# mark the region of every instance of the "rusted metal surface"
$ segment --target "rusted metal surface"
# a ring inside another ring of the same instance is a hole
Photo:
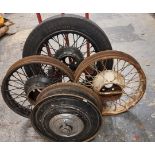
[[[58,83],[51,85],[47,87],[43,90],[42,91],[38,96],[37,98],[37,102],[38,102],[45,98],[55,94],[58,93],[58,94],[63,93],[64,95],[64,92],[72,93],[72,94],[77,95],[78,93],[82,96],[84,97],[85,96],[89,96],[89,100],[90,100],[98,107],[101,112],[102,110],[102,103],[99,96],[93,91],[90,89],[82,85],[81,84],[68,82],[69,83]],[[66,91],[62,92],[60,91],[64,90]],[[69,89],[72,88],[71,90]]]
[[[144,70],[148,78],[147,83],[147,89],[145,95],[142,99],[138,104],[138,105],[131,109],[127,112],[116,116],[103,117],[103,124],[101,128],[94,141],[107,141],[124,141],[155,141],[155,102],[154,98],[155,94],[155,81],[154,79],[155,75],[154,68],[155,64],[154,57],[154,52],[155,44],[150,44],[154,42],[154,38],[152,35],[155,31],[154,27],[155,21],[149,14],[91,14],[91,18],[103,29],[104,29],[113,45],[117,49],[119,49],[128,53],[135,57],[139,62]],[[31,31],[36,25],[36,21],[33,14],[22,14],[8,14],[7,17],[16,23],[10,30],[15,28],[18,33],[8,37],[8,36],[1,39],[0,44],[1,61],[0,62],[1,77],[0,81],[2,81],[3,76],[11,64],[21,57],[21,49],[23,48],[23,44],[28,35]],[[0,109],[0,122],[1,126],[0,137],[0,141],[34,141],[46,141],[34,131],[31,125],[30,120],[19,116],[14,113],[6,106],[4,101],[0,94],[0,102],[1,100]],[[45,19],[56,14],[43,14],[44,19]],[[145,46],[150,45],[152,46]]]
[[[155,20],[148,14],[91,14],[91,18],[104,29],[113,45],[116,49],[120,49],[127,52],[136,58],[140,63],[145,72],[146,76],[148,77],[147,84],[147,89],[145,95],[142,99],[137,106],[131,109],[127,112],[116,116],[103,117],[103,124],[100,131],[96,136],[95,141],[155,141],[155,119],[154,115],[155,111],[155,102],[154,98],[155,94],[155,83],[154,79],[155,75],[154,68],[154,54],[153,50],[155,45],[150,43],[154,42],[154,37],[151,35],[154,34],[154,30]],[[9,30],[16,29],[17,33],[11,36],[7,36],[1,39],[0,44],[0,48],[1,58],[0,65],[1,75],[0,81],[2,80],[3,76],[11,63],[15,62],[19,58],[21,58],[21,49],[23,48],[23,44],[28,35],[31,31],[31,29],[35,27],[37,23],[34,17],[34,14],[8,14],[8,17],[17,24]],[[1,100],[0,109],[0,124],[1,128],[0,135],[0,141],[46,141],[34,131],[31,125],[30,120],[19,116],[14,113],[6,106],[4,101],[0,94],[0,102]],[[44,14],[43,16],[45,20],[46,18],[55,15],[53,14]]]
[[[39,24],[42,22],[42,18],[40,13],[36,13]]]
[[[90,14],[89,13],[85,13],[85,16],[88,20],[90,17],[89,18]]]
[[[98,92],[98,94],[104,95],[105,93],[105,95],[109,94],[113,95],[111,94],[115,94],[118,92],[114,90],[114,89],[113,87],[113,91],[110,92],[106,91],[106,87],[107,89],[109,88],[113,85],[116,85],[122,89],[125,87],[125,78],[119,73],[115,71],[110,70],[106,70],[106,71],[101,72],[94,77],[96,78],[94,78],[92,83],[93,89],[94,91]],[[101,89],[103,90],[101,93]]]
[[[61,80],[63,82],[69,81],[73,81],[74,79],[72,72],[69,68],[58,60],[54,58],[45,56],[31,56],[22,59],[13,64],[9,69],[6,74],[3,80],[1,89],[3,98],[9,107],[15,112],[25,117],[29,117],[34,104],[28,102],[28,97],[30,97],[29,94],[33,93],[33,95],[39,92],[42,86],[47,86],[48,83],[45,82],[45,78],[47,78],[47,81],[50,81],[49,84],[54,83]],[[42,76],[41,80],[37,78],[37,75],[42,75]],[[34,103],[35,102],[34,95],[30,100],[34,99]],[[66,76],[65,81],[62,76]],[[26,90],[26,86],[30,87]],[[31,81],[30,80],[29,82],[30,78],[32,78]]]
[[[87,58],[80,64],[75,72],[75,81],[88,86],[94,90],[95,91],[96,90],[96,86],[99,87],[100,85],[101,80],[105,80],[104,83],[96,92],[98,93],[105,104],[105,105],[102,112],[103,115],[111,115],[121,113],[126,111],[137,103],[138,103],[144,94],[146,87],[146,78],[144,73],[141,67],[137,61],[134,58],[127,54],[119,51],[112,51],[108,51],[100,52]],[[115,74],[118,73],[118,77],[116,76],[110,80],[110,76],[106,81],[105,72],[109,72],[108,67],[109,66],[105,64],[112,59],[113,59],[113,67],[111,73]],[[114,96],[115,91],[120,93],[121,91],[121,95],[116,97],[114,101],[114,99],[109,100]],[[107,83],[112,85],[107,87],[101,87],[103,86]],[[90,68],[94,71],[93,74],[88,72],[88,68],[90,71]],[[108,94],[106,100],[106,93]],[[98,66],[96,65],[101,64]]]

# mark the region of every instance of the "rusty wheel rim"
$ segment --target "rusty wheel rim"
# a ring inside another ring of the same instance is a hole
[[[112,115],[124,112],[135,105],[142,97],[145,91],[146,87],[146,78],[144,73],[141,67],[137,61],[134,58],[127,54],[119,51],[115,51],[109,50],[108,51],[100,52],[96,54],[95,55],[85,59],[79,66],[75,72],[75,82],[77,82],[87,86],[97,92],[103,102],[104,106],[102,113],[104,115]],[[113,59],[113,66],[112,70],[110,70],[106,69],[106,61],[110,59]],[[108,86],[105,92],[106,92],[105,94],[104,91],[100,88],[104,88],[106,84],[108,84],[112,86]],[[113,86],[117,86],[114,92],[111,90],[115,87]],[[111,76],[108,76],[112,73],[113,79],[110,80]],[[102,66],[98,67],[98,63],[102,64]],[[110,93],[107,93],[108,91],[109,87],[110,89]],[[115,95],[115,92],[118,92],[117,95]],[[108,74],[106,78],[105,74]],[[123,77],[120,81],[119,77],[120,78]],[[118,75],[118,77],[116,76],[114,75]],[[93,88],[96,87],[95,89]]]
[[[77,96],[78,93],[78,97],[83,97],[83,99],[87,98],[88,99],[93,103],[95,104],[95,105],[99,110],[101,112],[103,107],[102,104],[100,97],[93,91],[90,89],[80,84],[72,82],[68,82],[66,83],[56,83],[52,85],[50,85],[42,90],[39,95],[38,95],[36,100],[38,101],[36,102],[39,102],[44,99],[56,94],[67,94],[71,95],[72,94],[76,96]]]
[[[27,81],[31,78],[36,78],[36,76],[40,76],[40,75],[44,78],[49,79],[49,84],[52,84],[61,80],[61,82],[73,81],[74,78],[71,70],[66,66],[58,60],[50,57],[44,56],[31,56],[22,59],[18,61],[10,67],[3,80],[1,89],[3,98],[7,105],[15,112],[20,115],[25,117],[29,117],[34,106],[30,101],[27,95],[25,87],[24,87]],[[50,73],[48,69],[50,69],[53,68],[60,73],[61,73],[61,79],[57,79],[54,74],[54,72]],[[25,67],[29,68],[30,74],[28,75],[25,71]],[[35,85],[38,86],[38,80]],[[40,86],[37,88],[40,89]],[[48,84],[44,85],[47,86],[47,85]]]

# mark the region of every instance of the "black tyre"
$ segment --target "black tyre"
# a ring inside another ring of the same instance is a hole
[[[34,55],[39,55],[41,54],[51,56],[55,56],[56,53],[63,50],[64,49],[65,51],[61,53],[67,52],[66,49],[70,51],[78,50],[78,54],[77,57],[81,52],[83,55],[83,59],[82,57],[81,61],[86,57],[100,51],[109,50],[113,49],[112,48],[110,42],[108,38],[101,28],[98,25],[91,21],[83,17],[76,15],[68,14],[64,14],[66,15],[59,15],[49,18],[48,19],[44,21],[33,30],[28,37],[25,43],[23,50],[23,57]],[[108,64],[111,69],[112,66],[112,59]],[[89,54],[87,48],[87,43],[89,43]],[[77,63],[72,60],[73,65]],[[75,55],[72,59],[76,58]],[[72,49],[68,49],[69,46]],[[71,55],[67,56],[71,58]],[[61,57],[60,55],[59,53],[59,57]],[[71,64],[68,66],[72,66]]]
[[[64,84],[60,83],[49,87],[44,89],[42,94],[39,98],[40,102],[35,106],[31,115],[31,121],[34,128],[38,133],[46,138],[51,141],[89,141],[94,138],[101,125],[101,103],[97,103],[98,97],[94,92],[83,86],[77,84],[71,83]],[[68,89],[66,88],[68,84]],[[85,89],[80,89],[83,87]],[[90,92],[90,94],[87,93]]]

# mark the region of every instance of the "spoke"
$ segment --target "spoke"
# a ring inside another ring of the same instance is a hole
[[[127,63],[129,62],[124,61],[122,68],[119,70],[122,70],[125,66],[126,62]],[[121,60],[120,59],[120,61],[121,61]]]
[[[94,53],[92,52],[96,53],[96,51],[94,50],[90,50],[89,52],[91,56],[91,53]],[[87,58],[87,49],[86,52],[82,52],[85,58],[85,54]]]
[[[100,66],[101,63],[102,67],[104,67],[103,70],[107,70],[107,65],[106,65],[108,60],[106,59],[107,60],[98,61],[97,64],[98,62]],[[100,70],[99,73],[101,72]]]
[[[22,106],[23,106],[27,100],[27,97],[24,101],[23,99]]]
[[[22,85],[24,84],[19,81],[10,79],[10,81],[11,81],[20,85]]]
[[[72,34],[73,42],[72,47],[74,45],[76,41],[74,35],[75,34]]]
[[[114,67],[113,67],[115,72],[116,70],[118,72],[118,63],[120,62],[120,58],[119,60],[117,59],[116,58],[116,63]],[[115,69],[116,67],[117,69]]]
[[[65,38],[65,34],[61,34],[63,42],[63,46],[65,46],[65,40],[64,42]]]
[[[48,53],[43,50],[41,51],[42,53],[42,55],[48,55]]]
[[[125,101],[124,100],[120,98],[119,101],[120,101],[120,105],[118,102],[118,104],[127,110],[127,107],[121,104],[121,100],[125,103],[127,102]]]
[[[42,74],[40,75],[45,75],[42,73],[44,73],[42,69],[43,65],[42,63],[39,70],[39,75]]]
[[[26,77],[28,76],[23,73],[25,72],[21,73],[19,70],[15,72],[18,72],[18,74],[23,76]],[[22,68],[23,67],[20,68],[23,72]]]
[[[6,90],[4,91],[10,92],[18,89],[10,89],[12,90],[8,89],[10,90]]]
[[[127,75],[138,74],[139,74],[139,72],[135,71],[137,72],[134,72]]]
[[[124,94],[133,100],[136,100],[134,98],[129,95],[123,90],[123,94]]]
[[[87,52],[87,57],[91,56],[90,55],[90,44],[87,38],[86,42]]]
[[[143,82],[143,80],[140,80],[136,81],[132,81],[127,84],[136,83],[139,82],[137,83]]]
[[[139,77],[133,78],[135,77],[137,73],[135,73],[130,80],[126,81],[127,83],[126,84],[127,86],[130,82],[131,81],[134,79],[138,78]]]
[[[86,45],[87,41],[84,37],[83,40],[80,46],[76,48],[79,48],[81,51],[82,46]]]
[[[125,68],[126,69],[129,65],[130,66],[129,62],[125,67],[122,67],[119,71],[123,72]],[[126,63],[126,62],[125,61],[125,63]]]
[[[18,98],[19,98],[20,95],[24,93],[24,90],[23,92],[19,94],[14,98],[12,97],[13,98],[9,100],[14,100]],[[24,98],[27,98],[25,97],[21,96]]]
[[[24,91],[24,87],[19,87],[9,84],[8,85],[16,88],[17,89],[23,89]]]
[[[50,48],[54,51],[55,54],[56,50],[56,48],[55,50],[49,41],[48,40],[48,44]]]
[[[125,75],[124,76],[125,78],[128,74],[129,76],[132,71],[133,71],[134,67]]]
[[[19,94],[19,92],[18,94],[14,92],[9,94],[14,95],[18,95],[19,96],[20,95],[22,98],[23,96],[26,97],[25,91],[23,91]]]
[[[128,89],[132,90],[133,92],[137,92],[138,91],[138,87],[137,86],[133,86],[133,87],[125,86]],[[135,87],[136,87],[136,88]],[[134,89],[135,88],[135,89]],[[132,94],[133,94],[133,93]]]
[[[64,47],[59,43],[58,39],[57,41],[55,37],[51,38],[51,39],[56,42],[59,46],[59,48]]]
[[[23,72],[23,73],[28,80],[28,77],[25,72],[22,66],[21,68]]]
[[[59,39],[58,35],[56,36],[58,41],[59,42],[60,42]]]
[[[71,46],[69,44],[69,39],[68,35],[70,34],[65,34],[65,46],[67,47]]]
[[[139,87],[137,86],[133,86],[131,87],[127,85],[124,86],[130,89],[131,89],[135,87]],[[133,89],[133,90],[134,90],[135,89]]]
[[[115,72],[115,69],[120,60],[121,59],[117,60],[119,59],[116,59],[117,61],[115,65],[113,65],[113,69]],[[118,71],[118,70],[117,69],[117,71]]]
[[[20,98],[27,98],[26,95],[21,95],[23,94],[20,95],[16,93],[10,93],[11,96],[15,97]],[[17,96],[18,96],[19,97],[17,97]],[[14,99],[15,99],[16,98],[14,98]]]
[[[107,62],[108,60],[107,59],[103,61],[102,64],[104,66],[104,70],[107,70]]]
[[[77,46],[77,44],[78,40],[82,37],[78,35],[77,34],[77,38],[72,45],[72,47],[78,47]],[[76,46],[74,46],[74,45],[75,45]]]
[[[98,75],[100,72],[102,72],[97,69],[95,64],[90,66],[92,70],[93,68],[97,73]]]
[[[42,49],[41,52],[44,53],[46,54],[44,55],[48,55],[48,52]],[[46,49],[47,51],[47,46],[45,44]]]
[[[87,79],[83,79],[81,76],[80,79],[81,79],[86,83],[90,84],[92,87],[92,81],[88,81]]]
[[[16,71],[16,72],[22,83],[24,85],[25,82],[22,80],[21,76],[20,76],[18,71]]]
[[[21,82],[22,85],[24,83],[14,75],[14,73],[10,76],[12,76],[20,82]],[[11,81],[11,78],[10,79]]]
[[[93,79],[96,77],[94,76],[93,76],[86,70],[84,71],[86,72],[85,76],[90,77]]]
[[[118,63],[119,63],[117,58],[117,72],[118,70]]]
[[[35,74],[31,65],[30,64],[28,65],[30,70],[32,71],[33,75],[35,75]]]
[[[144,80],[139,80],[139,77],[136,77],[132,79],[133,80],[128,83],[127,84],[127,85],[135,82],[134,80],[138,81],[136,80],[142,81]],[[132,80],[130,79],[124,79],[127,80]],[[127,82],[127,81],[126,80],[126,82]]]

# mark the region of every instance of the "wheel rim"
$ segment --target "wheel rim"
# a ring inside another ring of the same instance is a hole
[[[89,56],[93,54],[98,51],[98,47],[97,47],[92,39],[88,36],[87,35],[77,31],[69,30],[59,30],[61,31],[53,32],[55,33],[49,35],[45,38],[43,40],[38,47],[38,54],[41,54],[50,56],[54,56],[57,50],[58,50],[63,47],[72,47],[76,48],[82,52],[84,58]],[[87,48],[86,50],[87,44],[88,42],[89,44],[89,52],[87,55]]]
[[[145,91],[146,87],[146,79],[145,75],[137,61],[130,56],[124,53],[116,51],[109,51],[102,53],[103,52],[98,53],[92,57],[85,60],[80,65],[77,69],[75,73],[75,82],[78,82],[91,88],[95,91],[100,95],[102,100],[107,102],[106,103],[102,113],[103,115],[107,115],[116,114],[126,111],[137,103],[142,97]],[[113,67],[111,71],[107,69],[105,64],[109,59],[113,59]],[[105,84],[111,84],[111,86],[105,90],[105,95],[104,93],[100,91],[103,86],[105,86]],[[102,63],[102,69],[97,67],[97,63]],[[105,74],[107,73],[109,74],[113,74],[112,75],[106,78]],[[120,92],[117,95],[116,94],[115,96],[116,92]],[[112,91],[113,88],[116,91]],[[115,74],[119,76],[114,76]],[[108,93],[109,89],[110,87],[110,93],[109,91]],[[111,80],[108,78],[112,78]]]
[[[51,84],[52,84],[61,80],[61,82],[66,82],[71,80],[72,81],[73,80],[73,76],[71,71],[70,71],[68,67],[67,67],[59,61],[53,58],[41,56],[29,56],[31,57],[24,58],[18,61],[13,65],[11,66],[3,80],[1,89],[3,98],[7,104],[12,110],[20,115],[25,117],[29,117],[32,110],[34,106],[35,105],[27,101],[31,101],[28,98],[29,89],[26,90],[26,85],[30,87],[30,89],[32,85],[34,89],[30,90],[32,91],[37,89],[44,89],[40,87],[41,85],[47,87],[48,83],[45,82],[45,84],[38,85],[38,81],[29,85],[26,82],[32,78],[36,78],[36,76],[39,76],[44,77],[49,80],[49,84]],[[50,71],[53,66],[54,70],[55,71],[61,73],[59,77],[60,77],[58,80],[54,73],[52,75]],[[31,77],[27,75],[24,69],[25,67],[30,69],[28,70],[31,71]],[[36,69],[39,66],[41,66],[40,71]],[[47,67],[48,68],[50,69],[48,71]]]
[[[37,97],[37,102],[39,102],[44,99],[50,96],[52,96],[56,94],[64,94],[64,93],[69,95],[73,94],[71,95],[77,96],[77,95],[84,98],[86,100],[88,100],[95,104],[93,105],[95,106],[100,110],[98,111],[102,111],[103,105],[102,107],[102,103],[99,96],[93,91],[90,89],[80,84],[72,82],[67,82],[69,83],[58,83],[51,85],[47,87],[43,90],[41,92]]]
[[[69,30],[61,30],[57,32],[55,32],[46,37],[38,46],[38,54],[51,56],[55,57],[56,53],[59,49],[68,47],[71,48],[75,48],[80,51],[83,57],[83,59],[82,59],[81,57],[81,61],[77,64],[81,64],[80,63],[84,58],[89,57],[89,56],[94,54],[99,51],[99,49],[95,43],[94,43],[93,39],[88,36],[87,35],[77,31]],[[113,63],[112,60],[109,60],[109,62],[107,64],[110,69],[111,69]],[[67,65],[69,66],[72,64],[70,63]]]

